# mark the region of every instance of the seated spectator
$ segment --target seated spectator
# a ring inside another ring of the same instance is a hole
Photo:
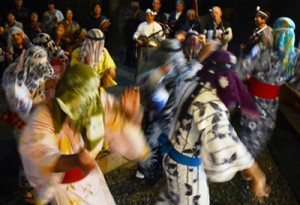
[[[67,47],[66,51],[71,55],[75,49],[81,47],[85,39],[85,37],[87,33],[86,29],[85,28],[81,28],[75,32],[74,33],[72,37],[72,43]]]
[[[95,3],[92,8],[93,9],[93,13],[87,18],[85,27],[86,27],[87,30],[95,29],[93,28],[99,29],[106,34],[107,30],[111,23],[109,19],[106,16],[102,15],[101,10],[102,12],[100,3]]]
[[[64,27],[65,32],[63,34],[61,38],[62,42],[62,48],[67,51],[68,51],[68,47],[70,47],[74,42],[73,35],[76,31],[80,29],[80,28],[79,24],[75,21],[73,19],[73,11],[71,8],[67,8],[65,11],[65,19],[60,22]]]
[[[26,7],[23,6],[23,0],[14,0],[14,6],[12,10],[10,10],[14,13],[16,20],[20,22],[24,25],[28,23],[29,21],[28,17],[29,17],[30,10]]]
[[[34,11],[30,13],[29,17],[30,19],[28,24],[24,26],[24,30],[25,32],[28,36],[31,41],[32,41],[35,36],[39,33],[45,32],[45,28],[43,23],[39,21],[39,19],[38,15],[36,11]]]
[[[25,33],[20,28],[16,27],[12,27],[8,32],[7,42],[7,46],[8,52],[6,57],[7,57],[9,63],[13,62],[14,61],[21,55],[23,51],[31,47],[32,44],[31,44],[29,39]]]
[[[49,0],[48,5],[48,10],[43,13],[43,22],[45,26],[46,30],[47,33],[51,35],[52,31],[54,30],[58,23],[64,19],[64,17],[61,11],[56,9],[55,10],[55,5],[53,0]]]
[[[15,20],[15,15],[10,11],[9,10],[6,14],[6,18],[2,21],[2,25],[0,27],[0,33],[1,41],[4,42],[4,43],[6,47],[6,42],[8,34],[9,29],[13,27],[17,27],[23,30],[23,25],[22,23]]]

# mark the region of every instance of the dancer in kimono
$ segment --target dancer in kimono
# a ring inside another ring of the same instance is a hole
[[[141,100],[145,108],[142,127],[145,133],[148,142],[152,150],[151,154],[146,160],[139,163],[137,168],[136,177],[150,179],[155,179],[162,175],[162,159],[159,147],[158,136],[162,133],[167,132],[169,125],[172,120],[171,111],[172,106],[175,100],[174,97],[175,80],[180,71],[185,68],[187,62],[181,48],[181,42],[175,39],[167,39],[161,42],[161,46],[154,52],[148,61],[146,61],[143,67],[147,71],[141,74],[137,78],[137,85],[139,86],[141,93]],[[169,73],[170,67],[175,68]],[[194,64],[198,65],[200,64],[195,62]]]
[[[87,33],[84,41],[82,46],[74,50],[72,54],[70,64],[71,66],[80,63],[84,63],[89,65],[94,68],[97,72],[101,81],[101,87],[108,88],[117,85],[117,83],[114,79],[116,78],[116,71],[115,73],[116,66],[112,58],[107,50],[104,46],[105,41],[105,37],[102,31],[98,29],[92,29]]]
[[[248,79],[249,85],[249,92],[253,97],[260,114],[260,119],[259,121],[247,118],[246,116],[242,116],[241,121],[241,127],[239,133],[240,138],[254,158],[257,158],[260,153],[266,146],[272,135],[275,125],[277,112],[279,104],[278,99],[278,93],[281,85],[290,80],[294,74],[294,62],[297,56],[294,46],[295,36],[294,30],[295,26],[294,22],[289,18],[285,17],[281,17],[276,20],[273,27],[273,35],[262,35],[262,40],[254,46],[250,54],[240,60],[238,68],[238,71],[242,80]]]
[[[23,133],[20,142],[19,149],[22,159],[27,177],[36,190],[36,204],[46,204],[50,202],[57,205],[74,204],[81,204],[92,205],[96,204],[111,205],[116,204],[105,181],[103,174],[96,163],[95,158],[105,144],[109,146],[110,151],[119,153],[129,159],[144,159],[149,154],[148,147],[144,139],[144,135],[139,126],[141,119],[141,112],[139,100],[139,91],[136,89],[126,89],[121,97],[120,101],[116,100],[114,97],[103,92],[99,92],[100,86],[100,80],[98,74],[93,68],[86,64],[77,64],[68,70],[56,87],[56,98],[48,102],[37,107]]]
[[[184,44],[183,50],[181,42],[175,39],[167,39],[161,42],[161,46],[154,52],[152,57],[144,64],[144,67],[147,71],[138,76],[137,83],[141,92],[141,100],[145,108],[142,127],[145,133],[148,142],[152,150],[151,154],[146,160],[139,163],[137,168],[136,177],[140,178],[153,179],[158,178],[162,172],[162,157],[158,140],[159,135],[162,133],[168,133],[169,128],[174,116],[172,111],[175,100],[175,91],[176,79],[182,71],[187,70],[196,75],[197,71],[201,69],[202,65],[196,60],[187,60],[184,52],[186,44]],[[196,57],[200,59],[205,59],[207,56],[206,52],[202,50]],[[212,50],[216,48],[210,47]],[[201,43],[205,43],[203,40]]]
[[[234,55],[224,50],[219,50],[212,53],[208,58],[203,68],[196,75],[188,70],[181,72],[177,79],[176,86],[175,117],[168,134],[162,134],[159,138],[162,153],[164,153],[163,161],[163,165],[167,180],[167,188],[163,191],[158,199],[157,204],[191,204],[206,205],[210,204],[209,193],[207,182],[207,178],[213,182],[224,182],[230,180],[239,171],[244,170],[253,178],[252,187],[254,196],[261,201],[269,194],[269,188],[266,184],[266,177],[238,137],[230,122],[228,110],[240,105],[243,114],[250,116],[256,119],[259,115],[252,99],[235,72],[236,59]]]
[[[0,119],[12,127],[17,142],[18,141],[20,134],[23,130],[25,125],[34,109],[38,104],[45,101],[50,97],[49,94],[51,89],[48,90],[46,84],[51,80],[56,80],[56,76],[47,58],[47,54],[45,50],[38,46],[34,46],[22,51],[21,56],[7,67],[3,75],[2,86],[5,92],[6,100],[9,108],[2,115]],[[19,180],[19,185],[18,198],[29,204],[34,204],[34,194],[32,188],[26,178],[21,164],[20,163]]]

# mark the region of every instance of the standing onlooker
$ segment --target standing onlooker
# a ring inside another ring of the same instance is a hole
[[[198,20],[196,13],[197,12],[193,9],[189,9],[191,10],[188,10],[186,16],[187,14],[187,18],[186,21],[180,29],[181,30],[187,33],[188,32],[192,30],[193,30],[199,33],[200,34],[204,33],[203,32],[203,29],[199,21]]]
[[[25,32],[28,36],[31,41],[32,41],[35,36],[40,33],[45,32],[45,29],[43,23],[39,21],[38,15],[37,12],[33,11],[34,12],[31,12],[29,16],[30,20],[28,24],[24,26],[24,30]]]
[[[161,1],[159,0],[153,0],[152,3],[152,10],[157,13],[155,16],[154,21],[158,22],[159,23],[163,26],[163,25],[167,25],[167,20],[168,20],[166,15],[160,10],[161,8]]]
[[[86,20],[85,26],[88,31],[95,28],[98,29],[99,29],[106,34],[107,30],[111,23],[109,19],[106,16],[102,15],[102,11],[100,3],[95,3],[92,8],[93,9],[92,13],[93,12]]]
[[[61,11],[56,9],[55,8],[54,0],[49,0],[48,3],[48,10],[43,13],[43,22],[45,26],[46,30],[46,32],[50,35],[51,35],[53,31],[59,22],[63,20],[64,18],[64,17]]]
[[[135,40],[139,47],[139,50],[137,58],[137,74],[138,76],[142,72],[142,67],[145,62],[157,48],[158,46],[159,48],[160,42],[166,37],[164,37],[162,28],[154,19],[157,14],[157,13],[147,8],[146,13],[146,22],[141,23],[138,27],[136,31],[133,36],[133,40]]]
[[[23,6],[23,0],[14,0],[14,6],[12,10],[10,10],[14,13],[16,20],[20,22],[24,25],[28,23],[29,21],[29,14],[30,10],[26,7]]]
[[[222,19],[222,11],[220,7],[216,6],[214,6],[211,10],[211,18],[208,23],[205,27],[204,30],[204,34],[206,35],[206,39],[211,39],[220,42],[222,50],[227,50],[228,46],[228,43],[232,40],[233,36],[231,26],[229,22],[225,20]]]
[[[134,65],[136,48],[134,45],[135,43],[132,38],[132,37],[138,26],[138,25],[146,20],[144,11],[140,9],[139,2],[137,1],[132,1],[131,6],[130,8],[126,10],[124,18],[125,20],[125,25],[124,29],[126,36],[126,58],[124,64],[128,66],[132,66]]]
[[[255,25],[256,23],[257,27],[253,32],[251,36],[249,37],[248,41],[242,44],[241,45],[242,50],[250,45],[253,45],[262,40],[265,37],[261,37],[265,35],[269,36],[272,32],[273,29],[267,24],[270,18],[270,14],[268,11],[260,9],[260,7],[258,7],[256,13],[254,20],[255,20]]]
[[[185,4],[183,0],[178,0],[176,3],[176,10],[171,12],[169,17],[168,20],[168,26],[169,26],[171,31],[170,32],[169,37],[172,38],[175,36],[176,32],[180,30],[183,25],[186,21],[186,13],[184,12],[185,6]]]

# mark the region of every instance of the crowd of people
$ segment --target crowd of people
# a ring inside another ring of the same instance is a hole
[[[296,89],[300,87],[299,52],[295,47],[295,23],[288,17],[277,18],[273,26],[267,24],[271,13],[258,7],[254,18],[257,25],[247,42],[241,45],[240,57],[227,50],[233,35],[230,23],[222,18],[222,10],[218,5],[211,8],[209,21],[204,25],[199,20],[197,10],[186,7],[185,1],[178,0],[174,6],[175,10],[168,15],[160,11],[162,6],[160,0],[152,0],[152,7],[142,12],[138,1],[132,1],[130,7],[125,13],[127,49],[125,64],[137,68],[135,87],[125,88],[119,99],[105,90],[116,85],[116,64],[104,44],[111,21],[101,14],[101,4],[95,3],[84,27],[73,20],[73,8],[66,8],[64,13],[56,9],[53,1],[49,1],[41,22],[36,12],[22,6],[23,0],[14,0],[15,8],[7,12],[0,26],[1,48],[1,75],[2,87],[9,108],[0,116],[0,120],[12,126],[15,134],[22,163],[20,167],[20,197],[28,204],[116,204],[95,159],[101,151],[115,152],[131,160],[137,160],[136,177],[142,180],[155,180],[163,175],[166,175],[166,186],[157,198],[157,204],[193,204],[206,205],[210,204],[208,181],[217,182],[230,181],[239,171],[244,179],[251,181],[254,198],[261,203],[271,192],[266,176],[256,160],[269,141],[275,126],[280,86],[287,83]],[[238,125],[233,125],[231,112],[239,112]]]

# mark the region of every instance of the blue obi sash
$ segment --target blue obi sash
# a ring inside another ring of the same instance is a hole
[[[161,133],[158,139],[158,140],[160,144],[160,148],[162,153],[164,154],[168,154],[170,158],[177,162],[178,163],[188,166],[193,166],[195,167],[200,166],[201,162],[201,159],[199,158],[194,158],[186,156],[183,154],[177,151],[170,142],[169,143],[168,137],[165,133]]]

